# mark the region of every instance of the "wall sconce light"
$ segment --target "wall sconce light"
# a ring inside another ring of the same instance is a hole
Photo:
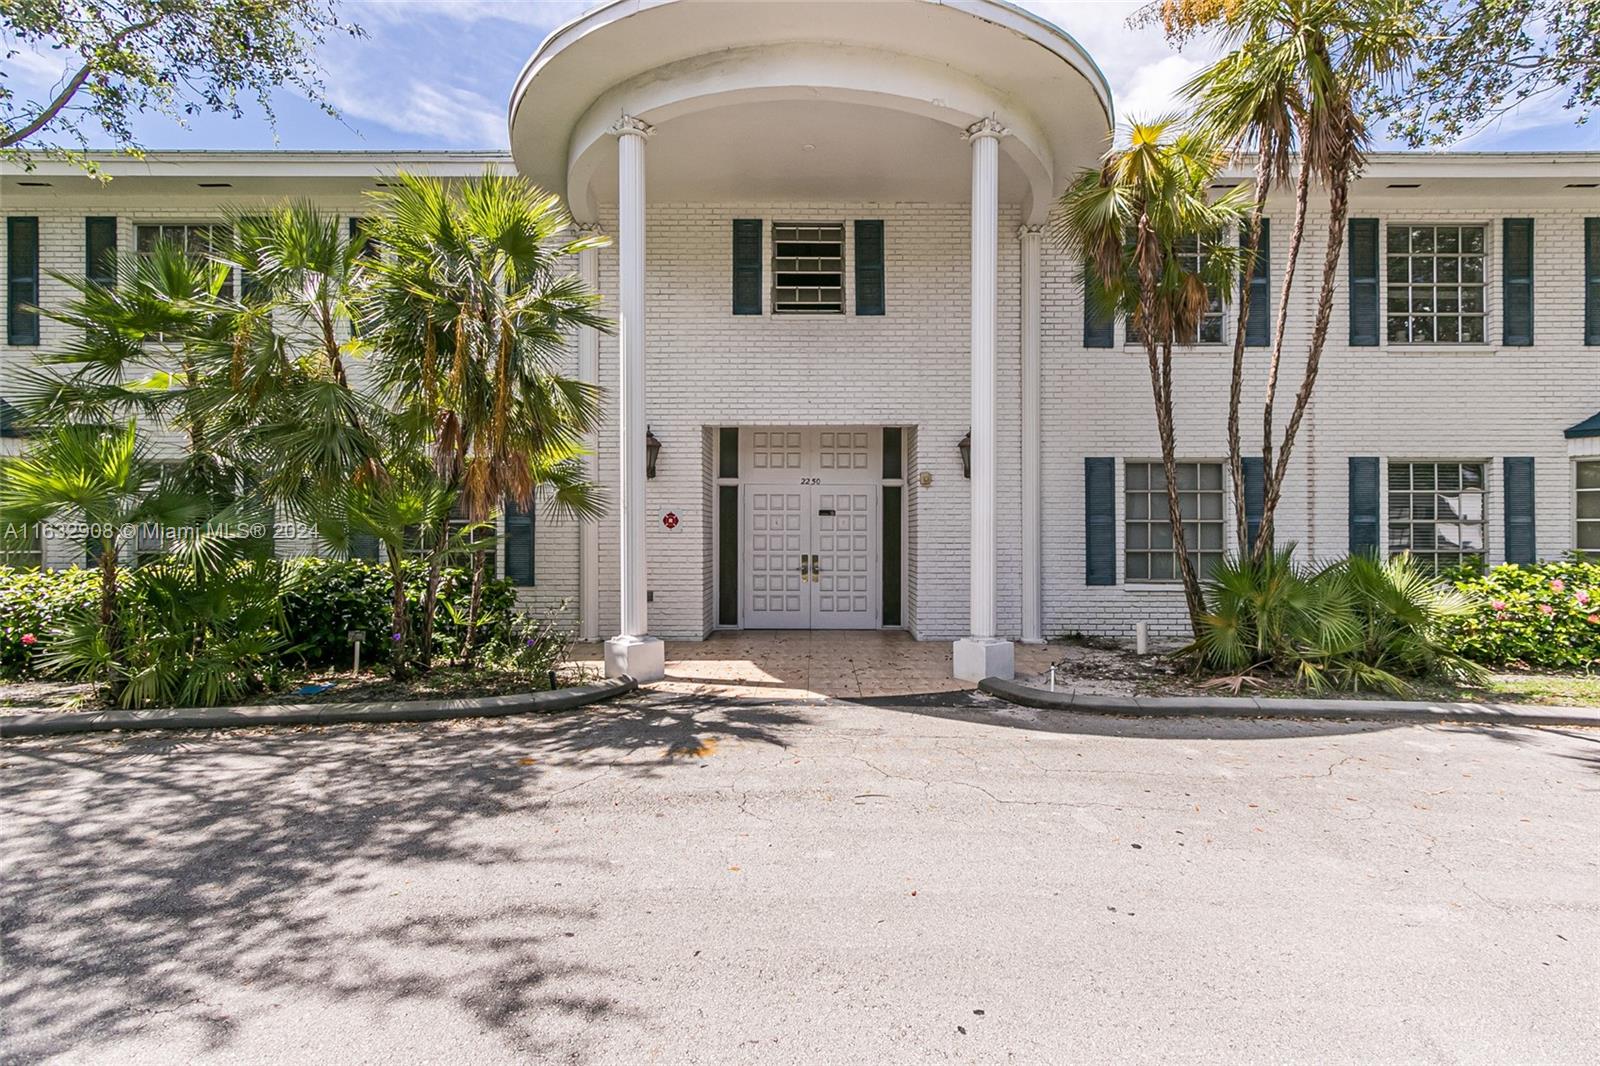
[[[964,478],[971,480],[971,434],[970,429],[960,440],[958,447],[961,459]]]
[[[645,441],[646,455],[647,479],[654,479],[656,475],[658,458],[661,450],[661,443],[648,426]]]

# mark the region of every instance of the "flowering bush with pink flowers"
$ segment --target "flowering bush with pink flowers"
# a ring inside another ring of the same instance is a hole
[[[0,678],[16,678],[33,676],[54,632],[60,628],[68,617],[94,608],[99,599],[99,571],[79,569],[52,571],[23,570],[0,567]]]
[[[1451,621],[1447,642],[1457,653],[1485,664],[1571,669],[1600,669],[1600,563],[1575,557],[1560,561],[1528,566],[1505,564],[1480,573],[1459,571],[1449,575],[1455,586],[1481,606],[1473,613]]]

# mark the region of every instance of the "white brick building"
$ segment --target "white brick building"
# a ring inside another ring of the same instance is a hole
[[[612,498],[610,517],[587,529],[538,518],[531,603],[571,598],[584,635],[611,636],[610,665],[647,676],[660,665],[656,637],[699,638],[719,627],[904,627],[920,639],[956,639],[959,674],[1006,673],[1010,644],[1074,631],[1125,636],[1140,619],[1173,633],[1187,626],[1161,523],[1142,517],[1159,487],[1141,488],[1142,463],[1159,457],[1145,359],[1121,326],[1086,320],[1078,257],[1040,233],[1057,195],[1103,149],[1112,118],[1110,95],[1091,58],[1060,30],[995,0],[838,5],[685,3],[602,5],[541,44],[511,95],[512,153],[167,153],[108,164],[109,186],[52,166],[3,174],[9,314],[0,381],[65,338],[19,309],[65,296],[50,272],[83,273],[95,239],[133,253],[142,226],[215,221],[224,206],[304,196],[351,218],[368,210],[362,195],[398,169],[453,175],[514,168],[565,197],[576,219],[614,238],[580,265],[604,292],[617,334],[576,338],[573,369],[606,387],[607,425],[595,443],[595,471]],[[1362,548],[1529,561],[1600,543],[1600,327],[1600,156],[1592,153],[1378,155],[1357,185],[1330,341],[1277,519],[1278,537],[1319,558]],[[1180,353],[1178,449],[1194,479],[1192,544],[1232,548],[1223,460],[1232,308],[1212,341]],[[1313,211],[1288,312],[1279,427],[1293,402],[1310,325],[1326,220]],[[1292,205],[1273,199],[1267,291],[1276,313]],[[1256,451],[1267,346],[1250,347],[1245,413],[1246,451]],[[46,563],[74,562],[71,548],[51,545]],[[647,437],[660,445],[647,477]]]

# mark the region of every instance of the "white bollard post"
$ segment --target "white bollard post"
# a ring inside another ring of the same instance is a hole
[[[1148,653],[1148,622],[1141,621],[1136,624],[1136,655],[1143,656]]]
[[[1056,689],[1056,665],[1051,665],[1049,673],[1049,691],[1054,692]]]

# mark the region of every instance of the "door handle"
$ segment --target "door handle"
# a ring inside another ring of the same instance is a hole
[[[811,554],[811,561],[812,580],[816,581],[820,580],[820,557],[816,554]]]
[[[800,568],[800,572],[803,581],[808,580],[810,572],[809,565],[809,557],[803,554],[801,557]]]

